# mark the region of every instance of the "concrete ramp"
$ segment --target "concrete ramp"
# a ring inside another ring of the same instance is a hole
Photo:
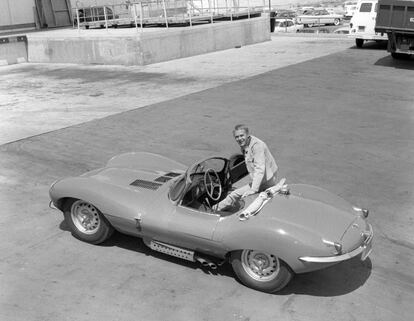
[[[271,40],[268,14],[264,16],[245,20],[226,21],[189,27],[171,28],[147,28],[141,29],[137,28],[88,30],[79,29],[60,30],[27,35],[28,41],[28,61],[36,63],[66,63],[89,64],[134,65],[145,65],[180,58],[262,42]]]

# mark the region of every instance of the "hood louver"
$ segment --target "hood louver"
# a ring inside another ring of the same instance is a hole
[[[162,176],[158,177],[153,181],[149,181],[140,179],[137,179],[129,185],[139,187],[152,190],[157,190],[164,183],[168,181],[177,176],[181,175],[182,174],[171,172],[168,173]]]
[[[129,185],[134,186],[148,189],[153,190],[157,190],[162,184],[154,182],[138,179],[136,180]]]

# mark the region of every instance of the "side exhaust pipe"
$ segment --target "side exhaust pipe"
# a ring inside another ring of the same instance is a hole
[[[217,268],[217,264],[216,264],[210,260],[203,258],[199,257],[195,257],[196,261],[200,262],[204,267],[207,267],[213,270],[216,270]]]

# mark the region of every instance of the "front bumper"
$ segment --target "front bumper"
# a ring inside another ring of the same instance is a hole
[[[304,262],[315,263],[335,263],[347,260],[352,258],[362,253],[361,260],[364,261],[370,254],[372,250],[373,231],[372,226],[368,223],[369,229],[365,235],[365,239],[363,244],[357,248],[350,252],[339,255],[334,256],[322,257],[313,257],[309,256],[299,257],[299,261],[300,260]]]
[[[388,38],[386,34],[384,35],[378,34],[366,33],[352,32],[352,30],[348,36],[348,38],[355,39],[372,40],[379,40],[383,41],[388,40]]]

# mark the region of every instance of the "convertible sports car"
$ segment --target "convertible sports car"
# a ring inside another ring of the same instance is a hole
[[[115,230],[142,238],[145,244],[154,250],[195,262],[200,262],[203,266],[214,269],[229,260],[238,279],[245,285],[258,290],[271,293],[278,291],[287,285],[295,273],[302,273],[324,268],[359,255],[364,261],[371,252],[373,233],[371,225],[367,222],[368,210],[354,207],[341,198],[323,189],[310,185],[298,184],[286,185],[284,178],[276,185],[261,193],[247,197],[226,211],[217,211],[214,206],[226,196],[229,191],[246,181],[247,171],[242,154],[229,157],[211,157],[198,161],[189,167],[160,155],[139,152],[123,154],[112,158],[105,167],[88,172],[78,177],[67,178],[54,182],[50,189],[51,207],[61,210],[74,236],[84,241],[96,244],[106,241]]]

